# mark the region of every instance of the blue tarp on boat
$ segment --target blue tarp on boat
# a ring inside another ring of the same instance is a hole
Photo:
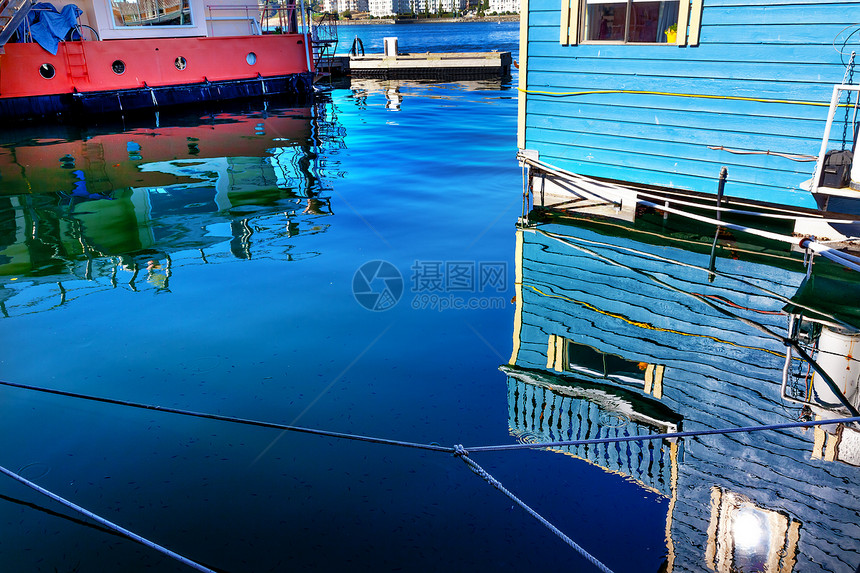
[[[53,55],[57,54],[59,42],[64,39],[75,27],[79,16],[83,13],[81,9],[74,5],[65,5],[59,13],[51,3],[41,2],[33,5],[31,10],[27,17],[27,23],[20,26],[18,30],[19,41],[23,41],[28,25],[30,35],[34,41]]]

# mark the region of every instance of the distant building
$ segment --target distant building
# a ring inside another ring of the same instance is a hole
[[[402,0],[369,0],[369,10],[371,15],[375,17],[385,17],[394,15],[399,13],[399,8],[402,3]]]
[[[413,10],[417,13],[427,13],[450,12],[456,11],[459,12],[465,11],[468,5],[468,0],[411,0],[415,5]]]
[[[331,13],[340,13],[347,11],[354,13],[359,12],[367,12],[369,9],[369,4],[368,0],[321,0],[321,7],[324,12]]]
[[[520,13],[520,0],[489,0],[489,6],[487,12],[501,14],[506,12],[515,13]]]
[[[468,6],[468,0],[363,0],[368,2],[371,15],[375,17],[386,17],[401,14],[413,14],[448,12],[462,12],[466,10]],[[338,0],[343,3],[346,0]]]
[[[348,10],[353,13],[360,12],[369,12],[369,0],[341,0],[342,11]]]
[[[387,17],[399,14],[405,14],[411,12],[408,0],[368,0],[368,8],[371,15],[375,17]]]

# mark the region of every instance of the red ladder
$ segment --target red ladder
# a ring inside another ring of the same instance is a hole
[[[89,80],[89,76],[84,47],[84,41],[67,41],[63,42],[65,48],[68,76],[70,80],[74,83],[75,80]]]

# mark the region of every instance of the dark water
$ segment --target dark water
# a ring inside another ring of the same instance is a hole
[[[472,446],[797,420],[803,409],[779,399],[780,345],[650,282],[633,268],[673,278],[677,286],[729,300],[785,329],[784,301],[800,289],[805,272],[797,255],[725,240],[717,264],[721,273],[743,275],[777,295],[702,274],[633,251],[706,266],[712,237],[653,221],[643,229],[612,223],[557,222],[518,232],[523,177],[516,161],[516,78],[502,82],[436,84],[359,82],[336,88],[312,106],[292,108],[262,103],[90,128],[34,128],[5,133],[0,152],[0,378],[7,381],[149,404],[414,442]],[[450,455],[258,428],[1,387],[2,466],[179,553],[222,571],[453,571],[594,570],[591,565]],[[853,571],[859,561],[855,466],[837,459],[826,461],[812,431],[793,430],[767,437],[707,437],[651,445],[473,454],[473,458],[516,494],[615,571],[788,570]],[[186,567],[111,533],[5,477],[0,482],[0,567],[4,571],[188,571]],[[516,51],[516,24],[397,26],[402,48],[436,50],[446,41]],[[771,533],[731,541],[733,515],[742,509]],[[661,367],[662,398],[642,389],[650,367]],[[564,345],[561,361],[548,362],[548,342]],[[354,28],[359,33],[392,35],[381,27]],[[621,258],[626,267],[608,266],[600,256]],[[568,250],[568,242],[594,251]]]

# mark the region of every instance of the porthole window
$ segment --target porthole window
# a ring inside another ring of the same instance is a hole
[[[174,64],[176,68],[176,69],[181,71],[187,68],[187,60],[182,56],[180,56],[175,59]]]
[[[111,65],[112,71],[118,75],[120,75],[124,73],[126,69],[126,66],[124,62],[120,60],[115,60]]]
[[[55,75],[55,70],[54,66],[48,63],[45,63],[40,66],[39,70],[39,74],[45,79],[52,79]]]
[[[257,62],[257,57],[255,53],[253,52],[249,52],[246,57],[246,61],[249,65],[253,65]]]

